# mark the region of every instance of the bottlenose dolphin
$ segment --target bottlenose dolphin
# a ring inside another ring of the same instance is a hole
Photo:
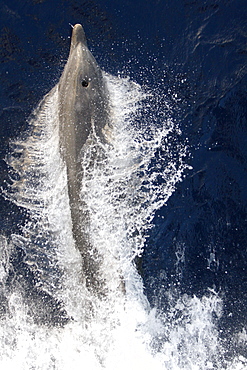
[[[82,222],[87,222],[85,212],[82,217],[80,194],[80,190],[82,178],[81,157],[81,149],[85,146],[92,136],[103,143],[107,142],[107,132],[110,126],[109,121],[108,96],[108,90],[102,72],[95,59],[87,47],[87,43],[84,31],[80,23],[73,26],[69,56],[58,84],[59,114],[59,133],[61,154],[67,168],[68,190],[72,222],[73,234],[76,245],[82,254],[86,278],[91,286],[95,284],[92,281],[96,264],[97,256],[92,256],[92,251],[89,251],[88,239],[81,230],[81,226]]]
[[[61,302],[55,295],[56,281],[60,279],[60,264],[59,259],[51,253],[53,242],[53,230],[55,243],[60,241],[56,231],[61,230],[59,224],[57,229],[55,222],[53,208],[57,201],[55,193],[45,195],[46,189],[50,189],[46,182],[54,185],[54,177],[51,173],[52,159],[56,161],[54,168],[57,175],[61,170],[58,159],[59,154],[66,168],[69,205],[71,216],[73,238],[76,246],[80,252],[82,265],[81,274],[82,285],[87,287],[94,297],[105,297],[109,290],[107,283],[113,274],[115,283],[119,277],[119,287],[123,283],[118,267],[114,271],[114,264],[108,268],[112,274],[104,274],[105,251],[100,250],[101,245],[91,242],[90,227],[90,216],[86,202],[80,195],[82,184],[86,177],[85,173],[90,166],[99,165],[107,158],[105,151],[110,144],[111,130],[109,107],[109,94],[103,73],[88,48],[85,34],[81,25],[77,24],[73,26],[69,56],[59,81],[44,97],[32,113],[29,120],[29,130],[18,139],[11,143],[11,152],[6,159],[7,164],[13,171],[10,185],[3,193],[7,199],[28,210],[23,235],[12,244],[17,248],[13,253],[9,278],[16,281],[23,289],[31,314],[38,320],[55,323],[63,325],[68,319]],[[50,138],[54,135],[52,144],[57,144],[50,152]],[[47,229],[49,221],[51,229],[49,234]],[[60,263],[63,271],[64,262]],[[83,162],[83,152],[86,156]],[[53,209],[50,215],[50,205]]]

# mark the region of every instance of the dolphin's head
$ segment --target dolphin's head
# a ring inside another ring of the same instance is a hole
[[[76,146],[77,156],[78,152],[86,141],[90,132],[94,131],[100,137],[102,130],[106,123],[107,101],[107,91],[101,70],[88,48],[84,30],[80,24],[76,24],[73,28],[72,33],[69,57],[61,77],[58,85],[59,99],[60,126],[63,135],[70,136],[75,135],[76,137],[74,144]]]
[[[98,76],[99,68],[94,58],[90,52],[87,46],[87,42],[85,34],[83,28],[80,24],[76,24],[73,28],[71,39],[70,51],[68,60],[67,65],[71,65],[74,71],[70,71],[70,75],[75,75],[78,84],[77,89],[81,86],[85,88],[86,87],[90,87],[91,82]]]
[[[69,97],[73,97],[80,102],[81,108],[76,104],[71,106],[71,109],[82,110],[82,103],[85,106],[93,104],[98,99],[101,94],[102,88],[104,88],[103,83],[102,73],[93,56],[87,46],[86,36],[82,27],[80,24],[76,24],[73,28],[72,33],[69,57],[59,82],[59,89],[62,94],[66,92],[66,101]]]

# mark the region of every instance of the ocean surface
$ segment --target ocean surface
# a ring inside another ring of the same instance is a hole
[[[4,369],[16,364],[21,369],[122,369],[247,369],[247,314],[247,247],[247,195],[247,124],[247,81],[246,72],[247,2],[238,0],[204,1],[116,1],[31,0],[0,2],[0,222],[0,320],[0,362]],[[56,108],[58,103],[56,93],[46,95],[57,84],[68,56],[71,28],[77,22],[84,27],[90,49],[103,71],[109,89],[113,130],[112,148],[104,148],[106,160],[91,166],[92,154],[89,149],[83,151],[82,161],[86,174],[81,189],[82,202],[90,215],[90,223],[86,231],[103,259],[99,272],[105,279],[108,293],[104,299],[87,290],[81,280],[81,258],[73,243],[65,169],[59,154]],[[119,277],[124,281],[124,289],[117,284]]]

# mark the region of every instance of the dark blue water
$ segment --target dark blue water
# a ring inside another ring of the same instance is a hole
[[[149,232],[144,253],[138,265],[144,281],[146,295],[153,306],[163,307],[167,304],[166,295],[159,295],[161,290],[170,291],[176,298],[183,294],[202,296],[212,289],[223,297],[223,315],[217,324],[229,356],[236,353],[246,355],[245,348],[234,347],[230,337],[247,326],[246,312],[247,296],[247,194],[247,84],[246,47],[247,25],[247,0],[197,1],[102,1],[39,1],[0,1],[0,10],[0,180],[2,187],[7,177],[8,169],[3,159],[7,151],[9,139],[15,137],[26,128],[26,120],[35,105],[57,82],[67,58],[69,47],[70,24],[81,23],[85,28],[90,48],[101,67],[113,75],[127,76],[163,96],[172,107],[174,121],[178,123],[182,133],[180,140],[188,143],[189,151],[187,162],[194,169],[188,170],[165,206],[158,210],[154,219],[154,226]],[[18,231],[27,218],[24,210],[1,198],[0,203],[0,228],[6,236]],[[29,273],[21,268],[21,250],[13,252],[12,262],[14,271],[21,271],[22,281]],[[54,305],[48,296],[39,298],[48,301],[51,320],[58,322],[59,304]]]

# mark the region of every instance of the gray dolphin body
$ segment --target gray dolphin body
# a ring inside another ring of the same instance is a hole
[[[80,24],[76,24],[73,28],[71,42],[69,57],[61,77],[58,84],[59,104],[59,130],[61,154],[67,168],[68,188],[73,230],[73,234],[76,245],[79,249],[83,257],[85,274],[89,282],[89,285],[94,285],[93,279],[97,256],[92,256],[92,251],[89,252],[90,247],[87,238],[81,231],[81,223],[87,221],[82,219],[82,213],[79,208],[80,200],[80,189],[82,178],[82,173],[80,153],[83,146],[86,145],[89,135],[93,135],[103,142],[107,142],[104,131],[109,125],[108,98],[108,93],[101,70],[88,48],[84,30]]]

